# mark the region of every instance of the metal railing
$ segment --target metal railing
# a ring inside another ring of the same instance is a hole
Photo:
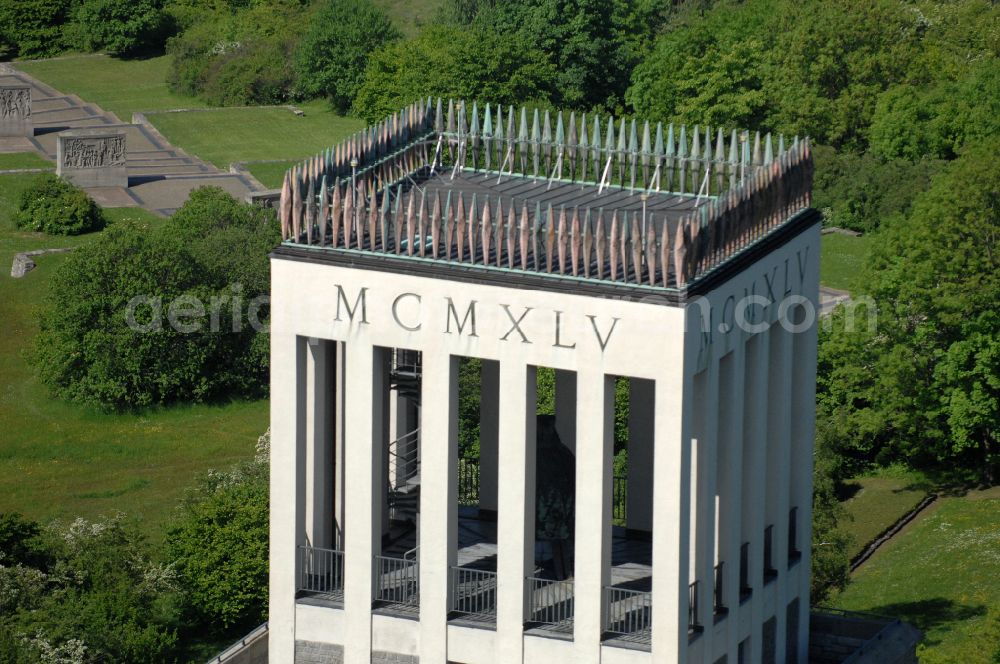
[[[532,577],[526,578],[529,601],[529,622],[548,627],[554,628],[558,631],[567,631],[572,632],[574,612],[574,583],[570,579],[562,581]]]
[[[463,616],[492,622],[496,621],[497,581],[497,572],[460,567],[452,567],[452,584],[451,611]]]
[[[458,459],[458,485],[457,489],[458,499],[458,504],[464,506],[478,506],[480,498],[480,466],[478,458],[467,458],[463,457]]]
[[[342,595],[343,591],[344,571],[344,560],[342,551],[304,546],[298,546],[300,571],[297,590],[312,593],[323,593],[337,595]]]
[[[611,636],[635,642],[649,644],[651,639],[651,619],[652,597],[651,592],[630,590],[622,588],[606,587],[607,619],[605,631]]]
[[[613,476],[612,517],[616,525],[622,526],[626,525],[627,513],[627,497],[628,481],[626,476]]]
[[[714,568],[714,591],[713,614],[718,615],[725,614],[728,610],[725,604],[724,583],[725,567],[725,563],[720,561]]]
[[[414,560],[380,556],[375,556],[375,600],[389,604],[415,607],[419,606],[419,570],[418,563]]]
[[[699,593],[700,585],[701,581],[695,581],[689,585],[688,612],[688,628],[689,632],[701,632],[703,628],[700,618]]]
[[[420,351],[401,349],[394,349],[392,356],[392,361],[391,372],[398,375],[421,376],[422,360]]]
[[[402,487],[419,472],[419,447],[420,429],[418,428],[389,443],[388,449],[389,459],[394,471],[391,486],[394,490]]]

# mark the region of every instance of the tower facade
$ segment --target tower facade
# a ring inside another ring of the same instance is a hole
[[[272,255],[270,659],[275,663],[323,661],[497,664],[544,662],[803,662],[807,651],[820,215],[809,208],[812,165],[808,143],[705,128],[678,128],[452,102],[417,103],[289,172],[280,205],[284,242]]]

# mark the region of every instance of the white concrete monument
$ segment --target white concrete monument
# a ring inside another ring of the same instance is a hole
[[[0,137],[32,137],[34,133],[32,117],[32,99],[30,86],[24,85],[0,85]]]
[[[57,158],[57,174],[84,188],[111,187],[128,187],[128,178],[126,164],[126,133],[121,130],[95,128],[63,131],[58,135]]]
[[[813,165],[808,142],[641,123],[442,102],[414,105],[287,173],[280,209],[284,241],[272,257],[271,374],[270,662],[522,664],[806,663],[808,651],[811,501],[820,216],[809,207]],[[460,377],[479,360],[479,453],[459,452]],[[555,417],[537,417],[538,377],[554,375]],[[615,425],[616,393],[628,402],[629,414]],[[615,451],[627,452],[628,471],[615,474]]]

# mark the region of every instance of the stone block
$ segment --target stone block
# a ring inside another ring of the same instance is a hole
[[[32,137],[34,133],[32,114],[32,107],[31,88],[26,85],[1,85],[0,90],[0,137]]]
[[[128,178],[126,164],[126,133],[122,130],[97,128],[64,131],[59,134],[57,152],[57,173],[82,188],[104,187],[128,187]]]

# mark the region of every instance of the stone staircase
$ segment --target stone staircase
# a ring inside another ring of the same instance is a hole
[[[141,207],[165,217],[181,206],[193,189],[206,185],[220,186],[241,201],[250,193],[265,189],[249,175],[224,172],[170,144],[141,114],[136,114],[132,123],[123,122],[118,116],[72,94],[65,94],[9,66],[0,76],[0,83],[28,85],[32,88],[32,112],[35,134],[33,138],[19,140],[27,142],[20,149],[33,149],[42,156],[54,162],[57,157],[57,133],[70,129],[89,128],[119,129],[125,131],[127,148],[126,161],[129,183],[128,189],[106,188],[88,191],[97,202],[107,207]],[[13,151],[19,146],[12,146],[8,151]]]

